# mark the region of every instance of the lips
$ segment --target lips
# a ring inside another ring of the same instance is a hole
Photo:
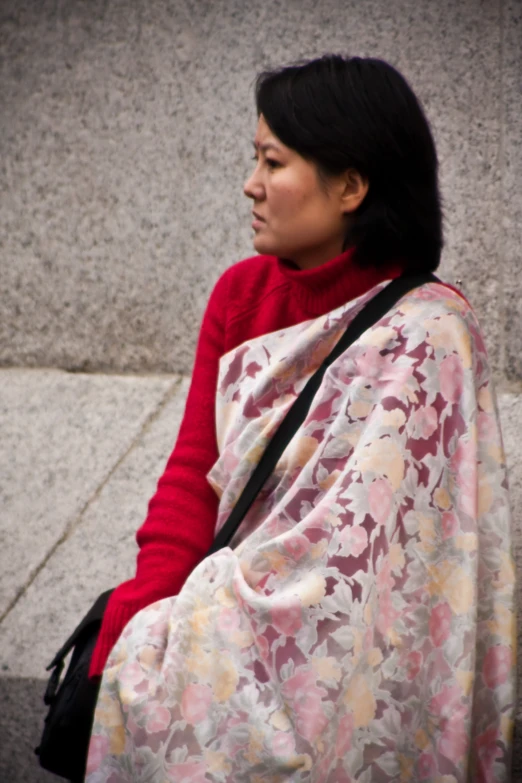
[[[253,219],[252,225],[252,229],[257,232],[261,230],[266,221],[259,215],[254,211],[252,211]]]

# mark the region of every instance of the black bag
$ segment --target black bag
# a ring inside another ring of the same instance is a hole
[[[40,745],[35,751],[39,756],[41,766],[76,783],[80,783],[84,777],[89,742],[99,685],[88,678],[89,664],[96,642],[106,604],[112,590],[100,596],[84,619],[47,668],[53,669],[44,698],[44,703],[50,705]],[[293,436],[303,422],[328,367],[364,332],[376,323],[404,295],[413,288],[429,282],[440,282],[431,272],[415,275],[403,275],[384,288],[358,313],[334,348],[305,386],[287,413],[236,503],[229,517],[217,535],[207,555],[227,546]],[[74,651],[64,680],[58,688],[65,657],[74,646]]]
[[[35,751],[43,768],[77,783],[84,780],[88,746],[99,686],[99,682],[88,678],[88,673],[91,659],[99,632],[104,611],[112,589],[100,595],[80,624],[56,655],[47,669],[52,671],[44,697],[44,703],[50,707],[45,723],[40,745]],[[65,677],[60,685],[60,677],[64,667],[64,660],[73,649],[70,662]]]

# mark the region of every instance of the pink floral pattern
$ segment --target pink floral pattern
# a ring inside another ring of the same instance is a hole
[[[450,636],[451,632],[452,612],[448,603],[444,602],[438,604],[432,609],[429,621],[429,632],[431,641],[435,647],[441,647],[447,640]]]
[[[101,684],[88,761],[88,783],[287,781],[382,783],[423,781],[507,783],[514,704],[514,582],[506,469],[484,342],[471,308],[454,291],[432,283],[411,293],[331,365],[301,429],[291,441],[232,545],[199,564],[178,597],[162,600],[135,615],[111,654]],[[218,527],[222,524],[281,420],[307,380],[372,292],[324,316],[254,340],[223,357],[217,394],[217,427],[220,456],[208,478],[220,496]]]
[[[181,712],[184,719],[190,724],[195,725],[205,719],[213,699],[212,691],[207,685],[191,684],[186,687],[183,692],[181,702]]]

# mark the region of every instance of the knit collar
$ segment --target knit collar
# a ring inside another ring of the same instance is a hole
[[[278,258],[276,259],[279,272],[290,284],[293,293],[311,315],[322,313],[335,308],[363,294],[382,281],[395,278],[401,274],[402,266],[396,263],[377,268],[373,267],[363,268],[353,262],[355,248],[352,247],[334,258],[315,268],[301,270],[294,262]]]

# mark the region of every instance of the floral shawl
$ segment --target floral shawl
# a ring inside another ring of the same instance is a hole
[[[233,545],[205,559],[187,580],[179,596],[160,601],[138,613],[127,626],[109,658],[101,686],[88,759],[88,783],[201,783],[303,781],[338,783],[508,781],[514,702],[514,581],[505,462],[485,346],[473,312],[457,292],[431,282],[409,294],[330,366],[305,420],[249,514]],[[218,527],[223,523],[287,409],[362,306],[383,286],[321,317],[249,341],[222,357],[216,403],[220,457],[208,477],[220,496]]]

